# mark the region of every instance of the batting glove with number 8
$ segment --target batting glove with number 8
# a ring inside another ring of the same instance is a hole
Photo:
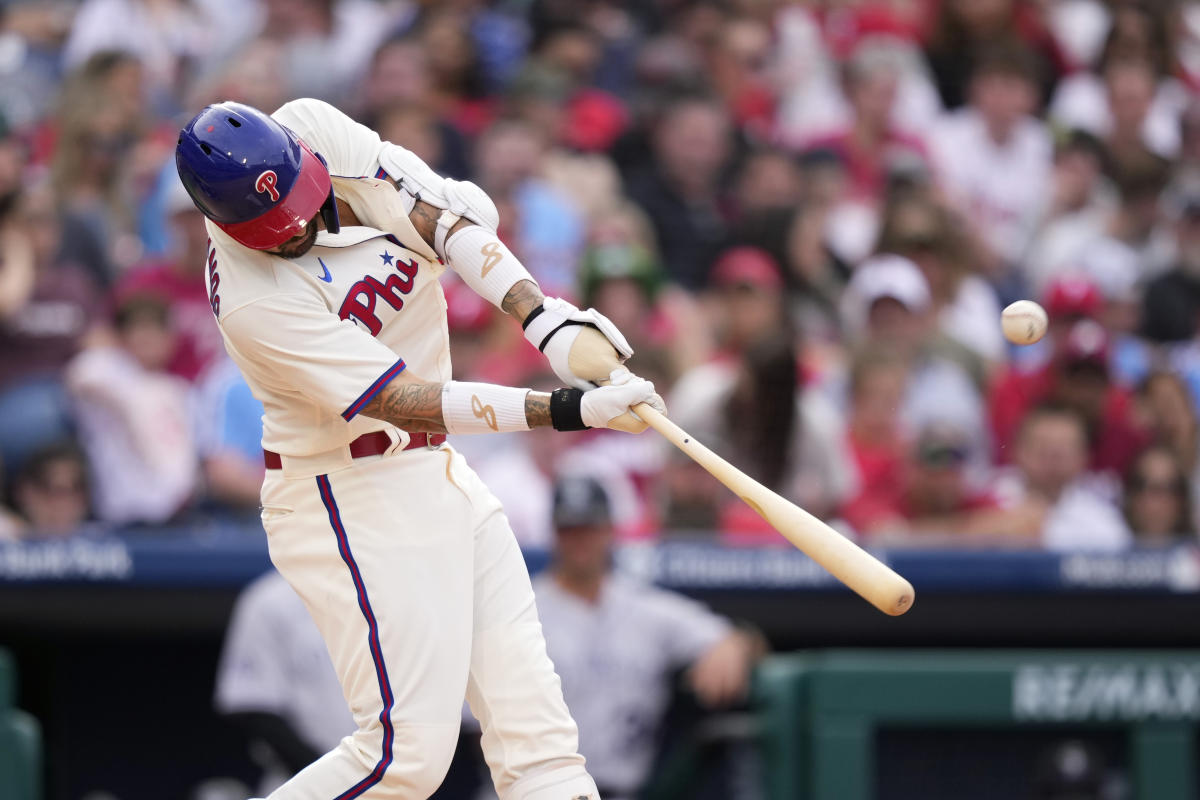
[[[546,355],[551,367],[558,377],[572,387],[587,391],[607,380],[612,369],[632,355],[633,350],[623,335],[609,319],[594,309],[580,310],[568,301],[558,298],[546,298],[540,308],[532,311],[523,324],[525,338]]]

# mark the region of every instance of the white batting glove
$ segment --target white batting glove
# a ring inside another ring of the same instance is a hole
[[[655,391],[652,383],[633,374],[623,367],[612,370],[608,378],[610,384],[585,392],[581,400],[580,415],[585,425],[595,428],[604,427],[632,433],[640,433],[647,427],[646,423],[631,410],[631,406],[644,402],[665,415],[666,411],[665,403]]]
[[[545,354],[554,373],[570,386],[586,391],[592,389],[601,381],[607,379],[611,370],[633,354],[633,350],[623,335],[609,319],[594,309],[580,310],[568,301],[558,298],[545,298],[541,310],[532,312],[524,325],[524,335],[527,340]]]

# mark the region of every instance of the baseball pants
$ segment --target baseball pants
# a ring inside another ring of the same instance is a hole
[[[501,800],[592,800],[599,796],[577,750],[577,729],[563,701],[559,680],[548,657],[525,564],[499,502],[451,446],[401,451],[399,440],[388,454],[352,460],[347,448],[313,457],[283,458],[283,469],[268,471],[262,491],[263,517],[272,563],[303,599],[325,642],[359,730],[270,795],[271,800],[425,800],[443,780],[456,745],[464,694],[481,725],[483,750]]]

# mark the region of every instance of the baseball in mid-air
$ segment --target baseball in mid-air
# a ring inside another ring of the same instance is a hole
[[[1001,320],[1003,333],[1010,342],[1019,345],[1027,345],[1039,341],[1046,333],[1048,322],[1046,311],[1036,302],[1029,300],[1019,300],[1007,306],[1002,313]]]

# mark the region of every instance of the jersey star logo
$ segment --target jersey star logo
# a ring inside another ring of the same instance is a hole
[[[485,261],[481,268],[480,275],[480,279],[485,278],[492,268],[498,264],[503,258],[503,253],[500,251],[499,244],[495,242],[490,242],[481,248],[480,255],[486,256]]]
[[[318,261],[321,266],[323,270],[323,274],[316,277],[325,282],[331,283],[332,279],[331,275],[328,268],[320,257],[318,257]]]
[[[380,256],[384,264],[391,267],[394,257],[389,252],[385,250]]]

